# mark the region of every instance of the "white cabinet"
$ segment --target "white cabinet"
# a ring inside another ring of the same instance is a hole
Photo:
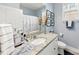
[[[57,40],[59,39],[56,38],[55,40],[50,43],[47,47],[42,50],[44,51],[42,51],[37,55],[57,55],[58,53],[58,47]]]

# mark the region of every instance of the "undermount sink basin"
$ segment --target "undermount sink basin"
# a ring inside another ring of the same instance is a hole
[[[46,40],[45,38],[38,38],[34,40],[30,43],[36,46],[42,44],[44,44]]]

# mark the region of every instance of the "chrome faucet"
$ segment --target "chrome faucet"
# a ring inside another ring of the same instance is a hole
[[[28,43],[27,37],[26,39],[26,34],[22,33],[21,34],[21,38],[23,41],[23,39],[27,41]]]

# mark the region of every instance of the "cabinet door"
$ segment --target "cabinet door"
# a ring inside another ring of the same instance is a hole
[[[53,55],[57,55],[58,53],[58,48],[57,37],[53,42],[52,47],[53,45],[52,50]]]
[[[58,50],[57,39],[56,39],[48,45],[44,50],[39,53],[39,55],[57,55],[58,54]]]

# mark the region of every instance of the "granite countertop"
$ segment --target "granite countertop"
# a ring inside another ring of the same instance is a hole
[[[38,54],[46,47],[57,37],[57,34],[53,33],[54,34],[50,33],[48,33],[46,34],[42,33],[36,36],[39,38],[46,38],[46,39],[45,43],[38,46],[34,46],[30,45],[30,47],[32,48],[27,51],[26,52],[25,50],[27,50],[27,45],[25,44],[23,44],[20,48],[19,46],[16,50],[16,54],[15,52],[11,54],[17,55],[37,55]],[[20,52],[23,51],[23,50],[25,51],[22,53]],[[30,42],[29,41],[29,43],[30,43]],[[19,50],[19,53],[18,52]],[[29,46],[29,45],[28,45],[28,46]],[[17,54],[17,53],[18,53],[18,54]]]
[[[38,46],[39,47],[34,48],[31,54],[33,54],[37,55],[38,54],[46,47],[57,37],[57,34],[48,33],[46,34],[43,33],[37,36],[37,37],[41,38],[40,37],[46,38],[46,39],[45,43]]]

